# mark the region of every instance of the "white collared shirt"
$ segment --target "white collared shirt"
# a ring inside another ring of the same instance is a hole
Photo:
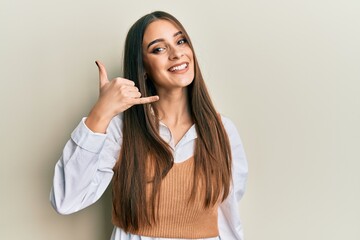
[[[113,118],[105,134],[95,133],[88,129],[84,122],[86,118],[83,118],[75,130],[72,132],[71,137],[65,146],[61,157],[58,161],[55,167],[53,186],[50,195],[50,200],[55,210],[61,214],[70,214],[78,211],[92,204],[98,200],[107,188],[113,176],[113,168],[118,158],[122,141],[122,114]],[[218,214],[218,225],[220,238],[224,240],[243,240],[243,231],[239,216],[238,203],[245,190],[248,168],[246,159],[241,140],[235,126],[229,119],[222,116],[222,121],[229,138],[232,152],[232,185],[230,193],[226,200],[219,205]],[[160,136],[169,144],[173,151],[174,161],[176,163],[182,162],[190,158],[194,153],[194,145],[197,135],[194,124],[175,146],[173,137],[169,128],[164,124],[160,122]],[[115,226],[110,240],[176,240],[165,238],[156,238],[140,236],[130,234]],[[213,240],[219,238],[209,238],[205,240]]]

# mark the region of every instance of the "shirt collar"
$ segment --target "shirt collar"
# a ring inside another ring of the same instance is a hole
[[[162,138],[173,148],[175,148],[173,140],[171,131],[170,130],[163,122],[159,121],[159,133]],[[193,124],[184,135],[180,140],[177,145],[181,145],[193,140],[197,138],[197,134],[195,124]]]

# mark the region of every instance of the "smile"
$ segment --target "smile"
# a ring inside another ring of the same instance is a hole
[[[170,72],[180,71],[186,69],[188,67],[188,63],[184,63],[176,66],[174,66],[170,68],[169,69]]]

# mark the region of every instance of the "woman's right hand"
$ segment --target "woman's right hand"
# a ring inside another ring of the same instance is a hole
[[[104,65],[98,61],[95,61],[99,69],[99,85],[100,93],[98,101],[95,104],[85,122],[88,128],[94,132],[105,133],[108,125],[113,117],[122,112],[126,110],[134,105],[151,103],[159,100],[158,96],[145,97],[141,98],[141,94],[133,81],[123,78],[118,77],[113,79],[110,82],[108,79],[107,73]]]

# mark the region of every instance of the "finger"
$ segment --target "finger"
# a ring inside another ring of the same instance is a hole
[[[155,102],[159,100],[159,96],[151,96],[149,97],[137,98],[133,100],[133,104],[136,105],[141,104],[145,104]]]
[[[104,65],[100,62],[99,61],[95,61],[96,65],[98,66],[99,72],[99,80],[100,88],[104,86],[105,84],[109,82],[106,69]]]
[[[129,80],[124,78],[118,77],[115,78],[110,81],[114,81],[117,84],[125,86],[135,86],[135,85],[134,81]]]
[[[137,91],[138,92],[128,92],[127,97],[130,98],[140,98],[141,97],[141,93]]]
[[[139,92],[139,89],[137,87],[133,86],[127,86],[126,88],[128,92]]]

